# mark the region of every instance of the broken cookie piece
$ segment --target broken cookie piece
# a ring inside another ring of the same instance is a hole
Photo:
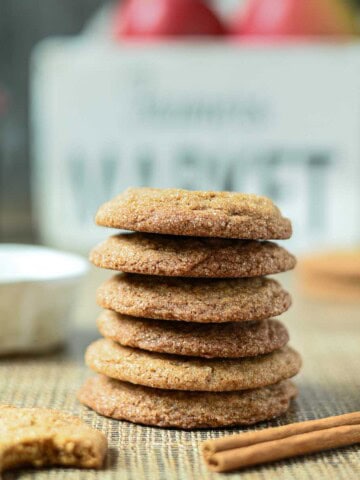
[[[11,406],[0,406],[0,471],[27,466],[41,467],[53,465],[70,466],[82,468],[98,468],[102,466],[107,449],[107,440],[102,433],[88,426],[78,418],[66,413],[54,410],[39,408],[19,408]]]

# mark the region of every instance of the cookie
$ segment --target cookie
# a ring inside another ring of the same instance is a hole
[[[234,358],[254,356],[269,353],[286,345],[289,339],[288,332],[283,324],[275,320],[265,320],[257,322],[243,322],[219,324],[205,324],[201,325],[194,323],[172,321],[152,320],[131,317],[107,310],[102,313],[96,322],[102,335],[122,345],[154,352],[210,358],[214,357],[229,358]]]
[[[78,418],[60,411],[38,408],[18,408],[11,406],[0,406],[0,471],[26,466],[41,467],[53,465],[71,466],[85,468],[101,468],[107,449],[107,442],[105,436],[100,432],[88,426]]]
[[[247,391],[218,393],[188,392],[155,389],[131,384],[115,380],[102,376],[98,376],[87,381],[78,394],[79,401],[102,415],[116,419],[153,426],[164,427],[175,427],[184,429],[221,427],[239,425],[250,425],[261,421],[268,420],[283,414],[288,410],[291,399],[296,396],[297,391],[294,385],[289,381],[284,381],[275,385]]]
[[[291,377],[297,374],[301,366],[301,359],[299,354],[289,347],[285,347],[269,354],[253,357],[238,359],[199,359],[195,357],[188,357],[156,353],[122,346],[108,339],[102,339],[94,342],[87,348],[85,359],[88,366],[96,372],[119,380],[155,388],[196,391],[229,391],[250,389],[270,385]]]
[[[292,233],[292,229],[290,221],[282,216],[279,210],[270,199],[252,194],[221,192],[191,191],[178,189],[137,188],[129,188],[120,195],[100,207],[96,216],[96,221],[98,225],[115,228],[143,232],[163,234],[244,239],[288,239]]]
[[[131,234],[122,234],[110,237],[93,249],[90,255],[90,261],[99,267],[131,273],[183,277],[206,277],[221,278],[262,276],[286,271],[294,268],[296,261],[294,256],[278,245],[272,242],[249,240],[239,240],[216,238],[188,237],[136,233]]]
[[[291,306],[291,297],[275,280],[262,277],[220,280],[212,279],[179,278],[130,274],[119,274],[104,283],[98,290],[97,301],[100,306],[124,314],[139,317],[169,320],[179,320],[193,322],[217,323],[266,319],[281,314]]]

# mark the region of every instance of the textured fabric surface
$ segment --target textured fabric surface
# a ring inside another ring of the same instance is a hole
[[[85,378],[91,375],[83,365],[83,355],[86,345],[97,337],[96,332],[83,331],[74,333],[68,350],[48,357],[9,358],[0,360],[0,403],[14,404],[18,406],[38,406],[56,408],[78,415],[91,425],[101,430],[108,436],[110,448],[106,468],[100,472],[69,469],[53,469],[34,472],[29,470],[4,473],[3,480],[60,480],[125,479],[138,480],[149,479],[154,480],[231,479],[252,480],[273,479],[287,480],[292,479],[341,480],[358,479],[360,474],[360,453],[358,445],[350,447],[246,470],[240,473],[222,474],[209,473],[204,464],[199,451],[199,445],[203,440],[242,431],[238,428],[231,429],[195,431],[191,432],[138,426],[103,418],[80,405],[76,399],[76,392]],[[360,316],[353,306],[351,311],[339,305],[331,306],[326,309],[307,303],[301,306],[299,300],[293,314],[286,314],[284,319],[289,328],[293,345],[302,353],[304,360],[303,372],[295,379],[300,394],[287,415],[276,421],[263,423],[253,428],[259,428],[360,410]]]

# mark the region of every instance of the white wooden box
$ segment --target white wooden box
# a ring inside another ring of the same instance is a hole
[[[93,218],[98,205],[130,186],[141,185],[198,189],[233,190],[265,194],[272,198],[294,222],[294,236],[289,245],[297,251],[354,243],[360,236],[360,43],[255,46],[215,42],[120,46],[79,37],[75,39],[50,39],[37,46],[32,65],[33,199],[40,236],[46,244],[84,252],[110,232],[93,225]]]

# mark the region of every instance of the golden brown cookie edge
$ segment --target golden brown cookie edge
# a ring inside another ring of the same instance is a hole
[[[258,389],[239,392],[209,393],[166,391],[128,384],[107,378],[103,376],[97,376],[87,380],[78,393],[78,400],[101,415],[118,420],[123,420],[139,424],[165,428],[196,429],[229,427],[239,425],[251,425],[258,422],[270,420],[283,414],[288,410],[291,401],[297,394],[297,390],[293,383],[286,380],[275,385]]]

